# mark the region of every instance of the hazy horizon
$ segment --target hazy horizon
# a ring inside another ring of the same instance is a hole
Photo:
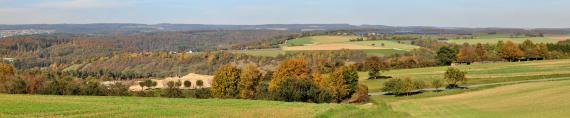
[[[560,0],[551,0],[547,1],[535,0],[443,0],[437,1],[415,0],[390,1],[382,0],[378,1],[372,0],[353,1],[343,0],[292,0],[286,1],[236,0],[203,1],[187,0],[95,0],[0,0],[0,24],[78,24],[111,23],[160,24],[162,23],[179,24],[241,25],[284,24],[340,24],[363,25],[415,26],[452,27],[485,28],[491,27],[510,28],[570,28],[570,12],[570,8],[566,7],[570,1]]]

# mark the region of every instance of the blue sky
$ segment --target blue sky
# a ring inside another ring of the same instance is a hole
[[[542,27],[549,28],[570,27],[570,0],[279,0],[150,0],[0,0],[0,24],[46,24],[63,23],[143,23],[147,24],[168,23],[203,24],[307,24],[311,23],[326,24],[335,23],[389,25],[396,26],[431,26],[454,27],[510,27],[533,28]]]

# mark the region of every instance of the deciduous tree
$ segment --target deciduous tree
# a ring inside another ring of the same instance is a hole
[[[256,93],[256,89],[260,82],[262,78],[262,75],[257,66],[258,65],[252,64],[248,64],[242,71],[240,77],[239,85],[240,95],[241,98],[250,99],[254,98]]]
[[[240,76],[241,70],[237,68],[230,64],[228,64],[221,67],[215,72],[213,81],[211,89],[212,93],[213,96],[219,98],[234,98],[239,96],[239,89],[238,84],[240,80]]]
[[[449,67],[445,73],[444,78],[449,84],[454,86],[461,82],[462,83],[466,82],[467,80],[466,76],[466,72],[462,71],[457,68],[451,67]]]
[[[456,51],[453,49],[449,47],[445,46],[446,47],[442,47],[437,51],[437,55],[436,57],[439,63],[439,64],[444,65],[451,65],[452,62],[455,61],[456,57]]]
[[[523,50],[522,52],[515,43],[511,41],[507,41],[502,48],[501,53],[502,57],[507,60],[511,61],[515,61],[516,59],[521,57],[524,56]]]
[[[269,87],[269,91],[272,91],[278,86],[281,80],[287,77],[293,79],[310,79],[310,75],[311,71],[308,67],[306,63],[303,59],[290,59],[284,61],[280,63],[277,69],[273,74],[273,77],[270,83]]]

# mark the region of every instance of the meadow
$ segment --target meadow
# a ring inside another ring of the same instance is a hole
[[[515,43],[521,43],[525,41],[526,40],[530,40],[535,43],[555,43],[562,40],[568,39],[569,38],[565,35],[556,35],[540,37],[532,37],[522,36],[514,35],[516,36],[511,36],[511,34],[474,34],[474,39],[451,39],[446,42],[460,44],[466,43],[473,44],[481,43],[484,44],[495,44],[499,41],[511,41]]]
[[[570,97],[570,81],[551,81],[553,82],[528,83],[497,87],[478,91],[475,91],[452,95],[416,99],[400,100],[389,103],[393,110],[408,113],[413,117],[436,118],[445,118],[466,117],[471,118],[492,117],[513,118],[566,117],[570,115],[570,102],[567,102],[567,98]]]
[[[530,40],[535,43],[555,43],[559,41],[555,39],[547,37],[532,37],[530,38],[488,38],[470,39],[452,39],[447,41],[450,43],[462,44],[464,43],[475,44],[479,43],[486,44],[495,44],[499,41],[511,41],[515,43],[521,43],[526,40]]]
[[[121,97],[99,96],[63,96],[41,95],[20,95],[0,94],[0,117],[97,117],[243,117],[247,118],[254,117],[282,117],[286,118],[295,117],[344,117],[352,115],[362,116],[363,115],[373,115],[365,112],[371,112],[378,108],[376,104],[367,104],[363,105],[355,104],[319,104],[291,102],[268,101],[252,100],[220,99],[161,98],[151,97]]]
[[[467,76],[470,80],[466,84],[468,85],[473,84],[494,83],[499,82],[523,80],[540,79],[553,77],[570,76],[570,59],[564,59],[560,60],[547,60],[539,61],[517,62],[508,62],[465,65],[454,66],[467,72]],[[444,66],[439,67],[418,68],[410,69],[401,69],[382,72],[383,75],[390,76],[397,78],[406,78],[423,80],[427,82],[430,82],[435,79],[442,79],[445,72],[448,67]],[[382,88],[384,83],[386,80],[367,80],[367,72],[360,72],[361,82],[367,84],[371,92],[378,92]]]

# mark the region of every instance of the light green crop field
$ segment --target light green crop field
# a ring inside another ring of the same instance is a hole
[[[358,38],[358,36],[312,36],[310,37],[305,37],[291,40],[287,41],[287,43],[289,46],[293,45],[297,45],[314,44],[321,44],[340,43],[347,42],[351,39]]]
[[[295,45],[301,45],[308,44],[312,44],[313,42],[311,37],[304,37],[300,38],[291,40],[288,40],[287,43],[288,46]]]
[[[349,42],[350,39],[358,38],[358,36],[312,36],[314,37],[310,37],[314,43],[315,44],[323,44],[338,43]]]
[[[251,100],[219,99],[200,99],[178,98],[135,97],[120,97],[98,96],[62,96],[40,95],[22,95],[0,94],[0,118],[13,117],[17,118],[26,117],[242,117],[246,118],[259,117],[282,117],[286,118],[297,117],[368,117],[388,115],[393,116],[399,114],[395,113],[388,113],[387,107],[374,104],[321,104],[290,102],[269,101]]]
[[[570,81],[551,81],[553,82],[529,83],[504,86],[482,90],[469,92],[453,95],[415,99],[402,100],[391,102],[390,105],[396,111],[408,113],[414,117],[431,118],[495,118],[499,117],[504,118],[562,118],[570,116],[570,102],[567,101],[570,96]]]
[[[570,76],[570,59],[563,59],[561,60],[546,60],[540,61],[518,62],[508,62],[494,63],[482,64],[462,65],[454,66],[460,69],[467,72],[467,77],[470,80],[465,84],[475,84],[490,83],[510,81],[520,80],[541,79],[551,77],[558,77],[558,75],[566,76]],[[399,78],[419,79],[428,82],[435,79],[443,79],[444,73],[448,67],[443,66],[441,67],[415,68],[416,69],[401,69],[382,72],[383,75]],[[366,83],[372,92],[379,92],[386,80],[366,80],[367,76],[366,72],[361,72],[361,82]]]

